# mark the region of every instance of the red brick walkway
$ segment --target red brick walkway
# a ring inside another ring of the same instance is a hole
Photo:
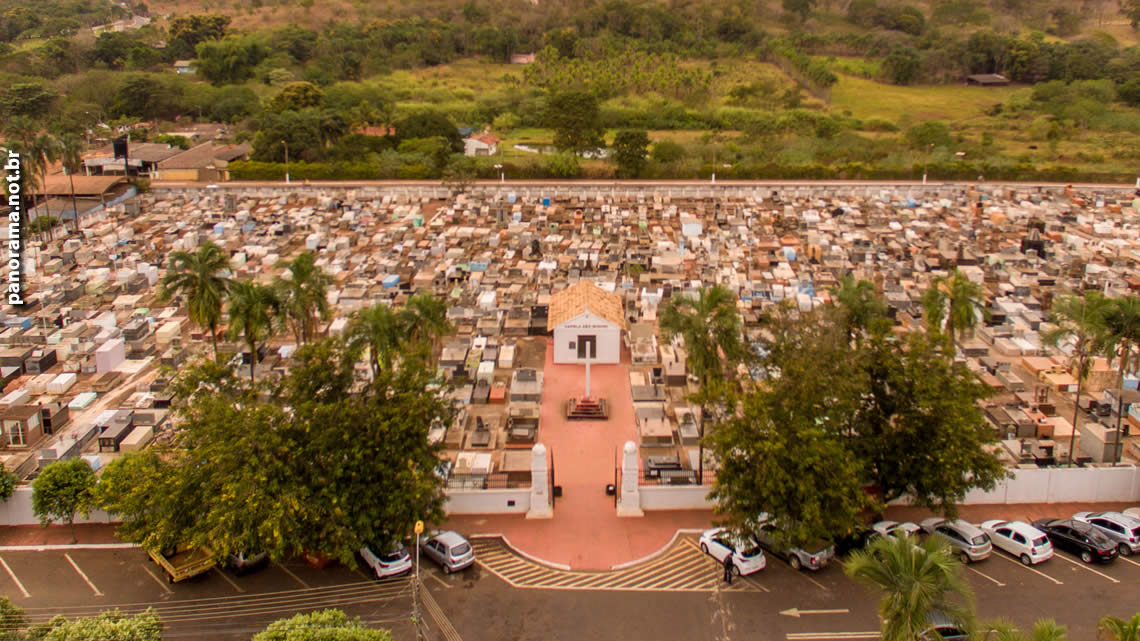
[[[64,545],[72,543],[72,536],[69,527],[65,525],[53,525],[46,527],[35,525],[11,526],[0,527],[0,545],[4,546],[23,545],[48,545],[57,544]],[[92,544],[121,543],[115,536],[116,525],[100,523],[76,525],[75,530],[76,540],[81,544]]]

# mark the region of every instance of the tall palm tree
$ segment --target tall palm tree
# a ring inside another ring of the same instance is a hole
[[[678,335],[684,339],[688,370],[699,378],[703,397],[708,399],[711,381],[723,379],[726,370],[741,362],[753,360],[753,355],[743,337],[741,318],[736,308],[736,296],[725,287],[717,285],[701,290],[696,298],[683,295],[673,295],[662,308],[659,319],[659,326],[666,341]],[[702,404],[702,419],[699,423],[699,477],[703,483],[703,454],[704,424],[708,419],[707,406],[711,403],[706,399]]]
[[[883,593],[879,608],[883,641],[938,641],[939,635],[931,630],[930,615],[936,611],[942,612],[957,624],[969,629],[973,627],[973,616],[968,604],[972,594],[968,582],[962,577],[961,564],[946,545],[932,537],[921,542],[908,536],[878,538],[868,548],[855,552],[844,564],[844,571],[850,578],[880,589]],[[967,601],[954,600],[955,595]]]
[[[1052,618],[1039,620],[1035,623],[1028,640],[1024,634],[1009,622],[1004,621],[988,626],[986,638],[988,640],[991,633],[996,633],[995,641],[1067,641],[1067,627],[1059,624]]]
[[[78,234],[80,227],[79,216],[73,178],[75,174],[81,170],[82,164],[82,154],[84,147],[84,139],[73,133],[65,133],[59,137],[59,158],[68,176],[72,203],[75,215],[74,228]]]
[[[863,331],[870,329],[872,325],[886,316],[887,312],[887,307],[883,300],[878,297],[873,283],[865,280],[856,281],[852,275],[848,274],[841,279],[837,287],[832,290],[837,303],[843,311],[845,323],[849,340],[854,339]]]
[[[382,371],[390,369],[407,336],[405,323],[398,313],[389,306],[382,303],[378,303],[373,306],[356,311],[353,315],[346,332],[349,338],[349,344],[355,347],[368,348],[370,365],[374,380]]]
[[[293,329],[294,336],[299,343],[304,343],[315,336],[318,319],[328,318],[330,308],[327,298],[327,291],[333,279],[315,264],[315,254],[306,250],[291,262],[283,262],[278,265],[287,268],[291,274],[288,279],[278,278],[275,282],[282,308]]]
[[[1130,296],[1113,300],[1105,315],[1106,343],[1106,353],[1116,358],[1118,369],[1118,398],[1116,430],[1118,447],[1122,442],[1123,393],[1124,376],[1133,367],[1135,351],[1140,345],[1140,297]],[[1117,448],[1117,456],[1122,455],[1122,447]],[[1114,462],[1119,459],[1114,456]]]
[[[171,253],[167,271],[162,280],[159,295],[160,300],[168,302],[176,293],[184,298],[191,320],[200,327],[209,330],[213,344],[215,360],[218,360],[217,332],[224,300],[230,285],[229,275],[230,261],[228,253],[222,248],[211,242],[207,242],[194,253],[183,251]]]
[[[44,198],[45,209],[44,216],[50,218],[50,202],[46,188],[46,178],[51,165],[58,159],[58,142],[50,133],[40,133],[33,141],[28,151],[28,161],[26,166],[31,169],[31,173],[34,183],[37,179]],[[41,240],[45,232],[41,225]]]
[[[234,281],[229,288],[229,331],[231,340],[243,339],[249,349],[251,357],[250,366],[250,374],[251,384],[255,379],[255,368],[257,361],[257,347],[273,333],[273,317],[279,308],[279,303],[276,296],[276,290],[272,287],[255,283],[251,281]]]
[[[933,280],[930,287],[923,296],[922,303],[931,329],[941,330],[944,322],[947,336],[953,341],[957,333],[959,337],[977,326],[979,315],[985,315],[985,290],[983,286],[971,281],[956,268],[950,276]]]
[[[1105,316],[1111,306],[1111,302],[1098,292],[1089,291],[1084,296],[1073,294],[1062,296],[1054,302],[1049,321],[1056,326],[1042,335],[1043,342],[1054,347],[1065,341],[1073,341],[1073,351],[1071,357],[1075,367],[1078,384],[1075,398],[1072,431],[1069,447],[1069,464],[1074,462],[1075,436],[1077,432],[1083,383],[1089,372],[1092,356],[1103,352],[1107,342],[1105,328]]]
[[[1097,630],[1098,639],[1102,641],[1140,641],[1140,612],[1127,621],[1116,617],[1108,616],[1103,617],[1098,623]]]
[[[439,339],[453,331],[453,327],[447,319],[447,310],[446,305],[443,301],[428,293],[421,293],[413,296],[409,299],[402,310],[402,314],[408,329],[408,336],[413,344],[422,344],[426,350],[428,358],[433,354],[438,344]]]

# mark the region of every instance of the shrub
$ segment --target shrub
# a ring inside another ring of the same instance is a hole
[[[651,151],[651,158],[656,162],[664,164],[668,164],[676,162],[685,157],[686,153],[684,146],[673,141],[663,140],[655,143]]]

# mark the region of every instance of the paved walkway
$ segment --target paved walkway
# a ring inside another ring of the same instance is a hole
[[[72,536],[70,528],[66,525],[53,525],[46,527],[35,525],[9,526],[0,527],[0,546],[31,545],[60,545],[72,543]],[[78,543],[89,544],[120,543],[121,542],[115,535],[116,524],[97,523],[95,524],[76,524],[75,529],[75,536]]]

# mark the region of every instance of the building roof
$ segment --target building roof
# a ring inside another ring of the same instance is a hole
[[[471,136],[469,139],[478,141],[490,146],[497,145],[501,140],[500,138],[492,134],[486,133],[476,136]]]
[[[557,326],[587,311],[625,330],[625,321],[621,299],[618,295],[604,291],[592,282],[582,281],[551,296],[548,317],[548,330],[552,330]]]
[[[251,146],[246,143],[235,145],[216,145],[210,142],[206,142],[196,146],[176,156],[164,160],[158,164],[158,169],[196,169],[206,167],[219,160],[225,162],[244,156],[250,152]]]
[[[132,161],[137,160],[150,163],[156,163],[184,152],[181,148],[161,143],[144,143],[131,141],[128,147],[128,158]],[[107,145],[98,151],[87,161],[89,165],[96,166],[92,162],[104,157],[114,158],[112,145]]]
[[[1000,74],[976,74],[967,76],[968,80],[982,84],[1009,84],[1009,79]]]
[[[191,67],[195,65],[195,60],[186,59],[188,60],[178,60],[174,62],[174,67]]]
[[[73,179],[76,196],[99,196],[111,190],[117,185],[125,181],[123,176],[90,176],[74,175]],[[51,174],[45,178],[47,195],[70,196],[71,192],[71,181],[65,174]],[[36,193],[42,193],[37,188]]]

